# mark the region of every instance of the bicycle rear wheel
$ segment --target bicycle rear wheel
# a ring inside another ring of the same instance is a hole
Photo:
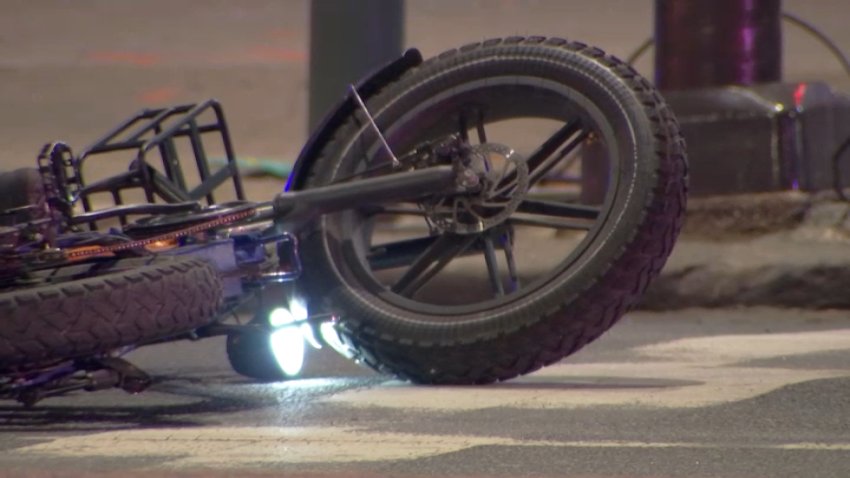
[[[119,268],[82,279],[43,285],[0,293],[0,371],[9,368],[43,364],[54,360],[71,358],[107,352],[118,347],[145,343],[183,333],[212,322],[220,311],[222,292],[220,280],[214,267],[205,261],[188,257],[127,259]],[[136,261],[131,268],[126,261]]]

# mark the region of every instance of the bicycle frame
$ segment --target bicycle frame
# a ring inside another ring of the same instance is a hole
[[[115,257],[126,252],[154,248],[153,253],[168,255],[191,255],[204,258],[220,272],[226,304],[222,316],[271,283],[297,280],[302,270],[295,234],[320,215],[387,202],[414,200],[432,194],[462,193],[471,190],[463,180],[465,168],[458,162],[409,170],[394,168],[393,173],[304,190],[279,192],[270,202],[247,202],[221,105],[213,99],[200,104],[141,111],[126,120],[76,156],[66,143],[57,142],[46,145],[38,159],[49,207],[60,218],[55,226],[68,235],[89,238],[124,237],[117,243],[99,241],[79,248],[73,241],[46,243],[47,248],[17,256],[23,258],[20,264],[4,263],[7,276],[23,271],[47,270],[89,259]],[[93,357],[77,363],[63,363],[32,374],[10,393],[29,405],[45,397],[80,389],[91,390],[119,386],[129,391],[140,391],[150,382],[145,373],[116,358]],[[128,151],[133,154],[128,171],[98,181],[86,182],[87,162]],[[253,322],[246,324],[213,323],[166,341],[273,330],[274,324]],[[184,137],[189,143],[201,183],[190,189],[175,143]],[[210,165],[204,141],[211,134],[219,137],[226,150],[225,164],[216,170]],[[238,201],[224,204],[216,202],[216,192],[229,181]],[[318,315],[299,319],[289,325],[300,327],[307,323],[312,330],[332,317]],[[127,205],[124,194],[132,189],[141,190],[147,203]],[[113,206],[95,208],[91,196],[106,193],[112,198]],[[271,271],[260,266],[273,260],[264,245],[274,244],[277,264]],[[118,220],[121,228],[104,230],[102,222]],[[87,371],[84,380],[70,379],[79,370]],[[21,224],[21,230],[33,225]]]

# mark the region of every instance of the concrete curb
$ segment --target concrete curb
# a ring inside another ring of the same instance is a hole
[[[643,309],[658,310],[692,307],[718,307],[763,305],[817,309],[835,308],[850,309],[850,204],[824,196],[807,195],[802,193],[779,193],[775,195],[755,195],[697,200],[690,208],[685,230],[660,277],[651,285],[642,304]]]

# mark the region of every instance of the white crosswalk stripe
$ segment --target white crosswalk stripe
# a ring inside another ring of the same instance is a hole
[[[820,369],[816,367],[780,367],[781,359],[809,354],[850,350],[850,331],[838,330],[792,334],[732,335],[680,339],[636,348],[636,360],[617,362],[560,364],[540,371],[532,377],[495,386],[475,387],[417,387],[392,381],[370,388],[357,387],[322,399],[343,409],[347,407],[409,409],[427,413],[471,411],[493,407],[509,407],[525,409],[580,408],[608,406],[664,408],[701,407],[750,399],[788,385],[819,379],[850,376],[850,364],[845,369]],[[498,436],[447,435],[386,432],[372,429],[334,426],[280,427],[241,427],[167,428],[108,431],[84,436],[64,436],[15,450],[22,455],[61,458],[116,457],[162,457],[170,467],[198,467],[240,468],[285,463],[332,463],[415,459],[486,446],[538,446],[572,448],[725,448],[724,443],[711,443],[598,440],[580,441],[553,441],[527,440]],[[752,449],[850,451],[850,443],[787,442],[742,445]],[[768,366],[756,366],[754,360],[773,360]]]
[[[746,366],[747,361],[786,358],[791,356],[850,349],[850,329],[792,334],[754,335],[729,335],[683,339],[642,347],[635,351],[645,359],[623,362],[573,364],[565,362],[544,369],[534,374],[532,384],[545,379],[547,383],[561,386],[536,389],[525,384],[522,379],[491,387],[452,387],[418,388],[396,383],[369,389],[355,389],[330,397],[328,401],[353,406],[456,411],[500,407],[537,408],[572,408],[611,405],[665,408],[698,407],[744,400],[767,393],[787,385],[806,381],[850,375],[850,368],[837,370]]]

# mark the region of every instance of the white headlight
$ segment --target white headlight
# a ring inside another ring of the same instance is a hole
[[[319,331],[323,341],[329,345],[332,348],[345,357],[349,358],[353,358],[353,354],[350,348],[344,344],[337,331],[333,323],[329,322],[322,322],[319,327]]]
[[[268,320],[270,325],[275,328],[284,326],[295,322],[296,318],[288,308],[279,307],[272,310],[269,314]]]
[[[299,374],[304,364],[305,344],[302,332],[299,327],[293,326],[288,326],[276,330],[269,335],[270,346],[277,362],[283,372],[289,376],[295,376]]]
[[[306,305],[303,300],[299,296],[295,296],[290,299],[289,304],[289,311],[294,319],[294,320],[299,321],[305,321],[308,317],[308,311]]]

